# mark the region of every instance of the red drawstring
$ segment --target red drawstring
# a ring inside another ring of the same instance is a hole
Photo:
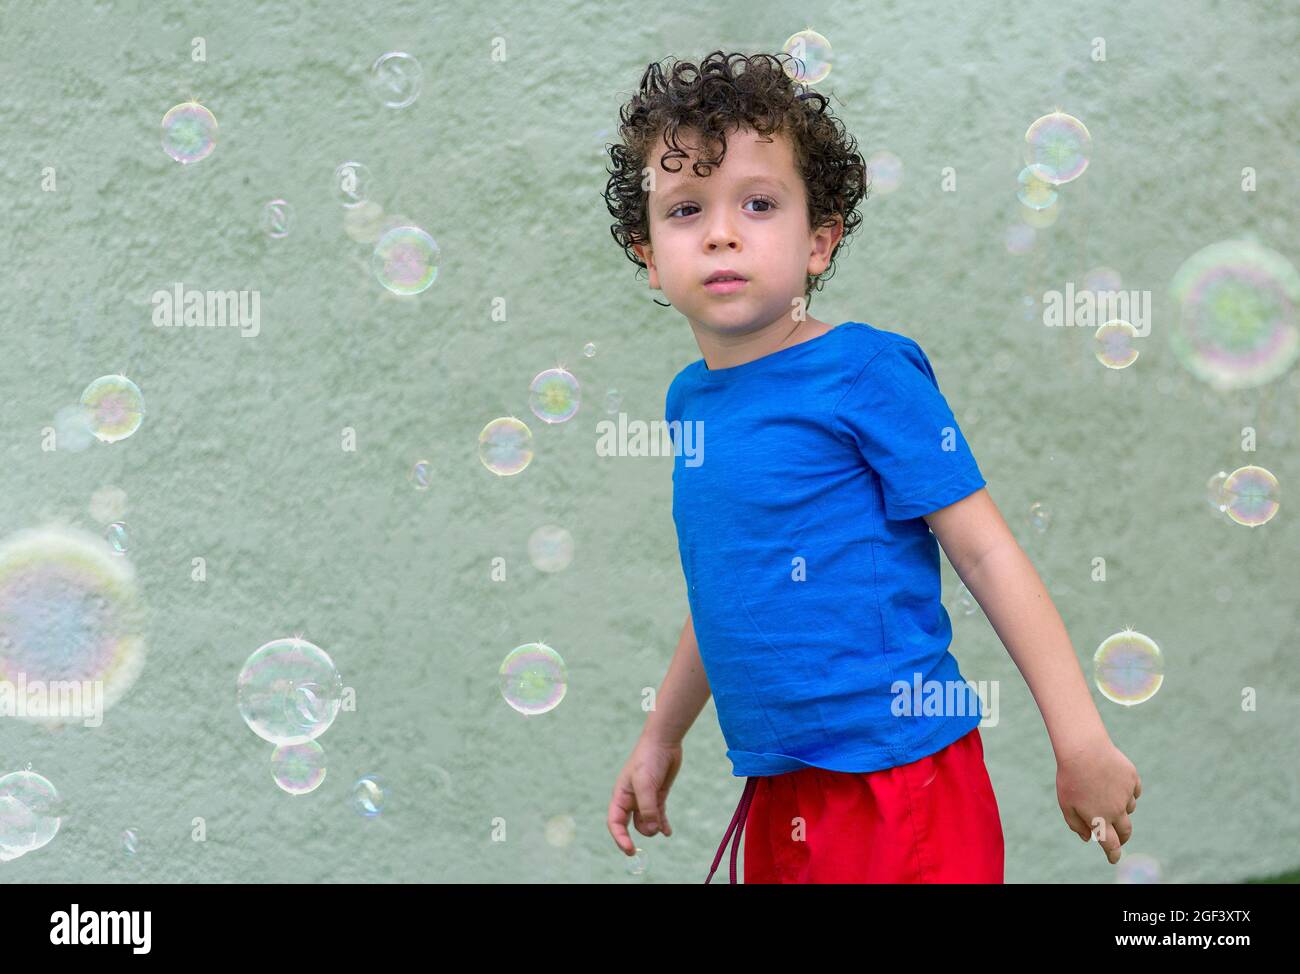
[[[735,828],[730,859],[730,883],[736,884],[736,865],[741,837],[754,789],[757,783],[757,778],[749,777],[736,810],[715,856],[712,867],[705,881],[708,885],[721,860],[724,849]]]

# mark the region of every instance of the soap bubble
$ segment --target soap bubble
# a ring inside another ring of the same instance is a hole
[[[431,465],[429,461],[425,460],[420,460],[413,465],[410,476],[413,484],[417,490],[424,490],[428,489],[431,483]]]
[[[95,437],[90,427],[90,416],[84,406],[78,403],[64,406],[56,414],[53,425],[55,432],[55,449],[80,452],[94,442]]]
[[[362,777],[354,784],[352,792],[352,805],[357,812],[367,818],[375,818],[382,813],[386,795],[385,789],[377,775],[367,775]]]
[[[86,411],[89,429],[100,441],[112,443],[127,438],[139,428],[144,412],[142,393],[136,384],[124,376],[116,374],[99,377],[87,386],[81,396],[81,405]]]
[[[1019,188],[1016,196],[1022,204],[1034,210],[1042,210],[1052,205],[1057,200],[1058,194],[1051,180],[1052,172],[1046,167],[1040,164],[1033,164],[1022,169],[1018,178]]]
[[[529,392],[529,405],[535,415],[547,423],[565,422],[577,413],[580,403],[580,393],[578,379],[561,367],[540,372],[531,382]]]
[[[129,855],[136,855],[139,845],[139,839],[138,830],[131,828],[127,828],[122,834],[123,849]]]
[[[640,876],[644,874],[648,866],[648,855],[646,851],[640,847],[636,847],[634,856],[628,857],[625,856],[625,869],[628,875],[635,876]]]
[[[1223,491],[1223,486],[1228,476],[1227,471],[1219,471],[1208,480],[1206,485],[1207,501],[1216,512],[1226,513],[1227,501]]]
[[[1150,855],[1138,853],[1131,853],[1122,857],[1121,861],[1116,864],[1116,883],[1123,884],[1158,884],[1162,882],[1160,865],[1157,859]]]
[[[588,341],[583,348],[583,355],[589,358],[592,357],[596,354],[596,347],[594,343]]]
[[[527,467],[533,456],[531,432],[526,424],[513,417],[502,417],[489,422],[479,434],[479,458],[486,468],[499,476],[508,476],[517,474]]]
[[[1030,524],[1040,533],[1045,532],[1050,525],[1051,519],[1051,513],[1044,503],[1040,502],[1034,502],[1030,505],[1028,517]]]
[[[109,525],[106,532],[106,538],[116,554],[126,554],[128,547],[128,538],[125,524],[119,521]]]
[[[870,177],[870,193],[877,195],[887,195],[893,193],[900,187],[903,180],[903,164],[901,159],[891,152],[882,150],[872,155],[866,162]]]
[[[399,52],[390,52],[379,57],[371,67],[370,78],[371,88],[387,107],[397,109],[406,107],[413,103],[419,95],[422,84],[422,70],[418,61],[410,54]]]
[[[830,41],[818,32],[809,28],[791,35],[782,46],[782,51],[796,60],[783,61],[783,70],[793,80],[804,85],[814,85],[825,80],[831,71],[833,56]]]
[[[1236,469],[1223,480],[1221,491],[1224,512],[1236,523],[1251,527],[1260,526],[1270,521],[1279,509],[1279,484],[1277,479],[1268,469],[1251,465]]]
[[[268,236],[278,239],[287,236],[290,232],[292,220],[292,208],[284,199],[274,199],[264,205],[261,218],[261,228]]]
[[[358,162],[350,161],[341,164],[335,169],[334,182],[336,196],[345,207],[359,206],[369,200],[371,177],[368,167]]]
[[[1019,213],[1020,221],[1026,225],[1035,229],[1045,229],[1054,225],[1057,221],[1062,210],[1061,200],[1059,196],[1043,209],[1034,209],[1023,205]]]
[[[1097,293],[1112,292],[1119,291],[1122,286],[1122,278],[1118,271],[1106,266],[1099,266],[1089,270],[1085,276],[1085,289]]]
[[[324,748],[314,739],[302,743],[279,745],[273,753],[271,761],[274,780],[281,789],[290,795],[302,795],[310,793],[320,786],[326,776],[326,760]]]
[[[1151,699],[1163,683],[1163,657],[1156,643],[1146,636],[1127,628],[1121,632],[1112,635],[1102,642],[1094,654],[1093,665],[1095,683],[1103,695],[1113,702],[1127,706],[1137,705]]]
[[[135,576],[130,560],[117,556],[102,538],[78,529],[55,527],[22,531],[0,543],[0,681],[67,681],[101,683],[103,710],[110,708],[134,682],[144,664],[143,619],[137,600]],[[55,724],[72,720],[83,721],[88,714],[27,714],[31,718]]]
[[[1078,119],[1065,113],[1057,111],[1034,120],[1027,129],[1025,135],[1024,160],[1027,164],[1040,166],[1036,173],[1054,185],[1068,183],[1081,176],[1088,164],[1091,151],[1091,137],[1085,125]]]
[[[1250,241],[1224,241],[1209,245],[1188,258],[1177,270],[1170,284],[1171,293],[1181,310],[1169,341],[1182,365],[1196,377],[1222,390],[1256,387],[1274,380],[1290,369],[1300,354],[1300,331],[1297,327],[1296,305],[1300,302],[1300,276],[1289,260],[1277,252]]]
[[[573,538],[569,531],[556,525],[543,525],[532,532],[528,542],[529,557],[534,567],[541,571],[554,573],[564,570],[572,561],[574,546]]]
[[[260,737],[276,745],[301,744],[318,737],[328,729],[338,713],[342,694],[342,679],[329,655],[319,647],[298,637],[272,640],[252,653],[242,667],[237,683],[238,702],[241,715],[251,730]]]
[[[16,857],[37,850],[52,841],[60,827],[61,806],[59,793],[48,779],[30,770],[12,772],[0,778],[0,847]]]
[[[425,291],[436,279],[439,249],[432,237],[422,229],[412,226],[399,226],[387,231],[377,243],[372,255],[372,268],[379,282],[393,294],[412,295]]]
[[[1134,363],[1139,356],[1139,352],[1132,346],[1132,339],[1139,335],[1135,326],[1126,321],[1116,319],[1107,322],[1099,327],[1094,334],[1094,353],[1098,362],[1110,369],[1123,369]]]
[[[382,206],[373,201],[367,200],[346,209],[344,215],[344,231],[353,241],[372,245],[383,235],[385,214]]]
[[[1032,247],[1036,238],[1036,232],[1034,228],[1024,223],[1015,223],[1009,226],[1005,234],[1005,245],[1008,252],[1014,255],[1020,255],[1028,252]]]
[[[499,676],[502,695],[512,708],[525,715],[536,715],[548,712],[559,704],[567,692],[567,675],[564,662],[556,651],[543,643],[529,643],[512,650],[504,659],[499,669]]]
[[[607,392],[605,398],[605,411],[610,414],[616,413],[620,408],[622,401],[622,394],[616,389],[610,388]]]
[[[171,158],[183,164],[190,164],[206,158],[215,148],[217,132],[217,123],[210,110],[194,102],[187,102],[173,107],[164,115],[161,126],[163,148]]]

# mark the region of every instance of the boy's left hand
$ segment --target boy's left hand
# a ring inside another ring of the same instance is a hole
[[[1092,838],[1095,831],[1111,865],[1121,859],[1120,846],[1131,838],[1132,828],[1129,818],[1141,793],[1141,784],[1135,765],[1105,736],[1059,760],[1056,780],[1058,803],[1068,826],[1086,842]]]

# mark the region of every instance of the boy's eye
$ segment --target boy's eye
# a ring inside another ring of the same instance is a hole
[[[765,196],[760,195],[749,198],[745,203],[760,202],[766,204],[767,209],[755,211],[762,213],[768,212],[777,205],[775,201]],[[674,214],[684,209],[688,208],[699,209],[694,204],[688,203],[684,203],[677,206],[672,210],[668,212],[667,217],[672,218]]]

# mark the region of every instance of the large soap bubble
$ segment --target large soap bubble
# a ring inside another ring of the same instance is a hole
[[[51,782],[41,775],[30,770],[11,773],[0,778],[0,859],[13,859],[47,845],[56,836],[60,826],[60,796]]]
[[[273,640],[253,652],[243,666],[238,678],[238,704],[242,717],[255,734],[276,745],[302,744],[321,735],[329,728],[339,711],[342,693],[342,679],[329,655],[319,647],[298,637]]]

